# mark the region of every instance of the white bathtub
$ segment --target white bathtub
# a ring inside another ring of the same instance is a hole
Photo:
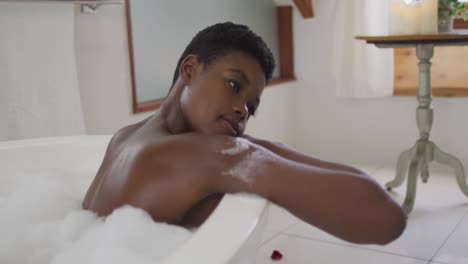
[[[246,195],[226,195],[217,208],[205,223],[175,252],[165,259],[163,263],[171,264],[192,263],[214,264],[229,263],[252,263],[255,258],[255,252],[259,245],[266,219],[265,215],[267,202],[265,199]],[[17,175],[27,173],[43,172],[49,170],[56,170],[74,172],[79,171],[81,175],[89,175],[89,179],[82,181],[89,185],[102,160],[110,136],[82,136],[80,137],[63,137],[27,140],[0,142],[0,175]],[[0,192],[2,187],[0,182]]]

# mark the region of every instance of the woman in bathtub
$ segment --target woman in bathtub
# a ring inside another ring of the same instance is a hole
[[[255,113],[265,86],[270,79],[274,68],[274,60],[270,51],[262,40],[245,26],[228,23],[222,23],[207,28],[196,35],[181,56],[176,69],[172,88],[160,109],[144,121],[122,128],[115,134],[110,142],[103,162],[83,201],[83,207],[103,216],[110,214],[113,210],[127,204],[144,209],[157,221],[184,226],[198,226],[209,216],[225,193],[250,193],[262,196],[282,207],[301,219],[337,237],[351,242],[385,244],[399,237],[405,227],[405,218],[400,208],[378,184],[362,171],[348,166],[320,160],[296,151],[282,144],[252,137],[244,134],[247,122]]]

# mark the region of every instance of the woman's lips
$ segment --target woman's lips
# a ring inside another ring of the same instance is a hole
[[[238,134],[237,130],[234,127],[228,120],[224,119],[223,118],[223,122],[228,129],[229,129],[233,136],[237,136]]]

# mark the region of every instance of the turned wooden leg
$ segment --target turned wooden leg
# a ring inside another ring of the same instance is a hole
[[[402,205],[402,209],[406,216],[410,213],[414,206],[416,191],[417,178],[421,169],[424,166],[425,144],[421,144],[417,144],[416,154],[410,164],[408,174],[408,180],[407,191],[405,199]]]
[[[434,146],[434,160],[440,163],[445,164],[449,166],[454,169],[459,187],[466,196],[468,196],[468,188],[462,163],[461,163],[459,159],[452,155],[442,151],[435,144]]]
[[[427,183],[429,176],[428,164],[426,164],[426,165],[422,167],[421,172],[421,176],[423,183]]]
[[[389,182],[385,185],[388,191],[392,191],[392,188],[398,187],[403,184],[404,181],[406,177],[406,171],[408,167],[409,162],[412,160],[416,150],[417,145],[415,144],[413,147],[407,150],[402,152],[399,157],[397,162],[396,173],[396,177],[390,182]]]

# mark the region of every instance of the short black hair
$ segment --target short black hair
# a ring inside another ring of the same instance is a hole
[[[251,56],[257,60],[263,71],[267,83],[271,80],[273,71],[275,67],[275,61],[271,51],[261,37],[254,33],[247,25],[235,24],[231,22],[224,22],[215,24],[204,29],[196,34],[184,51],[179,60],[176,67],[171,88],[175,83],[179,76],[179,69],[184,59],[191,54],[196,55],[204,65],[206,67],[218,57],[229,54],[231,52],[239,51]]]

